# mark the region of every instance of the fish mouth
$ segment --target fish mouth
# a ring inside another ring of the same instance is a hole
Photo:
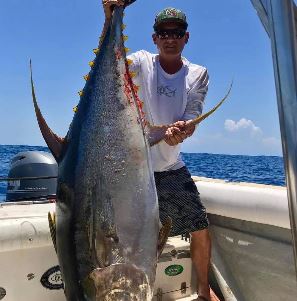
[[[112,301],[116,300],[125,301],[137,301],[150,300],[152,293],[148,278],[144,271],[132,264],[115,264],[105,268],[93,270],[83,282],[82,285],[84,293],[88,300],[95,301]]]
[[[123,290],[115,289],[111,291],[106,295],[104,297],[102,296],[97,300],[112,301],[116,300],[127,301],[136,300],[140,300],[142,299],[138,299],[135,295]]]

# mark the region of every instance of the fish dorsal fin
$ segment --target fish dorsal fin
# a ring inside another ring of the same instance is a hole
[[[51,236],[52,240],[56,253],[57,253],[56,238],[56,222],[55,213],[53,212],[48,212],[48,219],[50,231]]]
[[[169,217],[167,217],[164,224],[161,228],[159,232],[158,244],[157,249],[158,254],[158,258],[160,257],[162,253],[168,238],[172,228],[172,219]]]
[[[64,140],[60,137],[55,134],[48,126],[43,116],[42,115],[36,99],[33,80],[32,72],[32,68],[31,59],[30,62],[30,66],[31,82],[31,86],[33,102],[36,115],[39,126],[40,129],[44,139],[49,148],[56,160],[58,162],[62,151],[63,142]]]

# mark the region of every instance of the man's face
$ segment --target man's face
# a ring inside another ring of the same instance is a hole
[[[186,43],[188,42],[189,37],[189,33],[187,32],[181,37],[183,30],[182,26],[177,23],[173,22],[167,22],[162,24],[158,28],[157,33],[153,33],[153,41],[157,46],[159,50],[159,54],[163,56],[179,56],[182,52]]]

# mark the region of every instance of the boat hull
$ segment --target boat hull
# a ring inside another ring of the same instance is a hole
[[[219,180],[198,178],[194,177],[202,199],[207,208],[209,218],[213,249],[212,254],[212,267],[226,301],[281,301],[279,300],[290,301],[296,300],[297,291],[291,231],[290,227],[287,194],[285,187],[247,183],[232,183]]]
[[[202,199],[208,211],[213,245],[212,262],[212,267],[218,283],[226,301],[292,301],[296,299],[297,292],[286,189],[282,187],[252,184],[232,183],[210,179],[194,178]],[[19,202],[16,204],[12,203],[0,204],[0,264],[1,268],[0,279],[0,300],[11,301],[25,300],[64,301],[63,286],[56,256],[48,228],[47,213],[54,210],[54,203],[45,203]],[[181,300],[185,301],[194,299],[195,283],[194,270],[191,264],[189,248],[189,241],[182,240],[179,236],[169,240],[158,263],[154,296],[154,300]],[[167,275],[168,267],[180,266],[184,269],[180,274]]]

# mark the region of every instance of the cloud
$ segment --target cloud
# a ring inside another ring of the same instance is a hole
[[[247,131],[253,136],[257,136],[262,135],[262,130],[253,123],[254,122],[250,120],[245,118],[242,118],[237,122],[230,119],[225,120],[224,126],[226,131],[230,132],[234,132]]]
[[[275,155],[280,156],[282,155],[281,140],[278,132],[275,133],[275,137],[266,135],[263,130],[252,121],[246,118],[242,118],[238,120],[225,119],[224,125],[217,129],[208,130],[205,128],[198,128],[195,133],[190,139],[186,139],[182,146],[182,151],[196,153],[216,153],[227,154],[250,155]]]
[[[263,138],[262,141],[265,146],[272,147],[280,146],[281,144],[281,140],[274,137],[266,137],[268,138]]]
[[[225,134],[222,133],[222,137],[211,137],[209,136],[204,138],[204,143],[211,145],[216,145],[226,153],[249,154],[258,154],[277,155],[282,153],[281,148],[281,139],[277,137],[270,136],[266,136],[262,129],[258,126],[251,120],[246,118],[242,118],[238,120],[226,119],[224,125]],[[200,142],[201,147],[204,146]]]

